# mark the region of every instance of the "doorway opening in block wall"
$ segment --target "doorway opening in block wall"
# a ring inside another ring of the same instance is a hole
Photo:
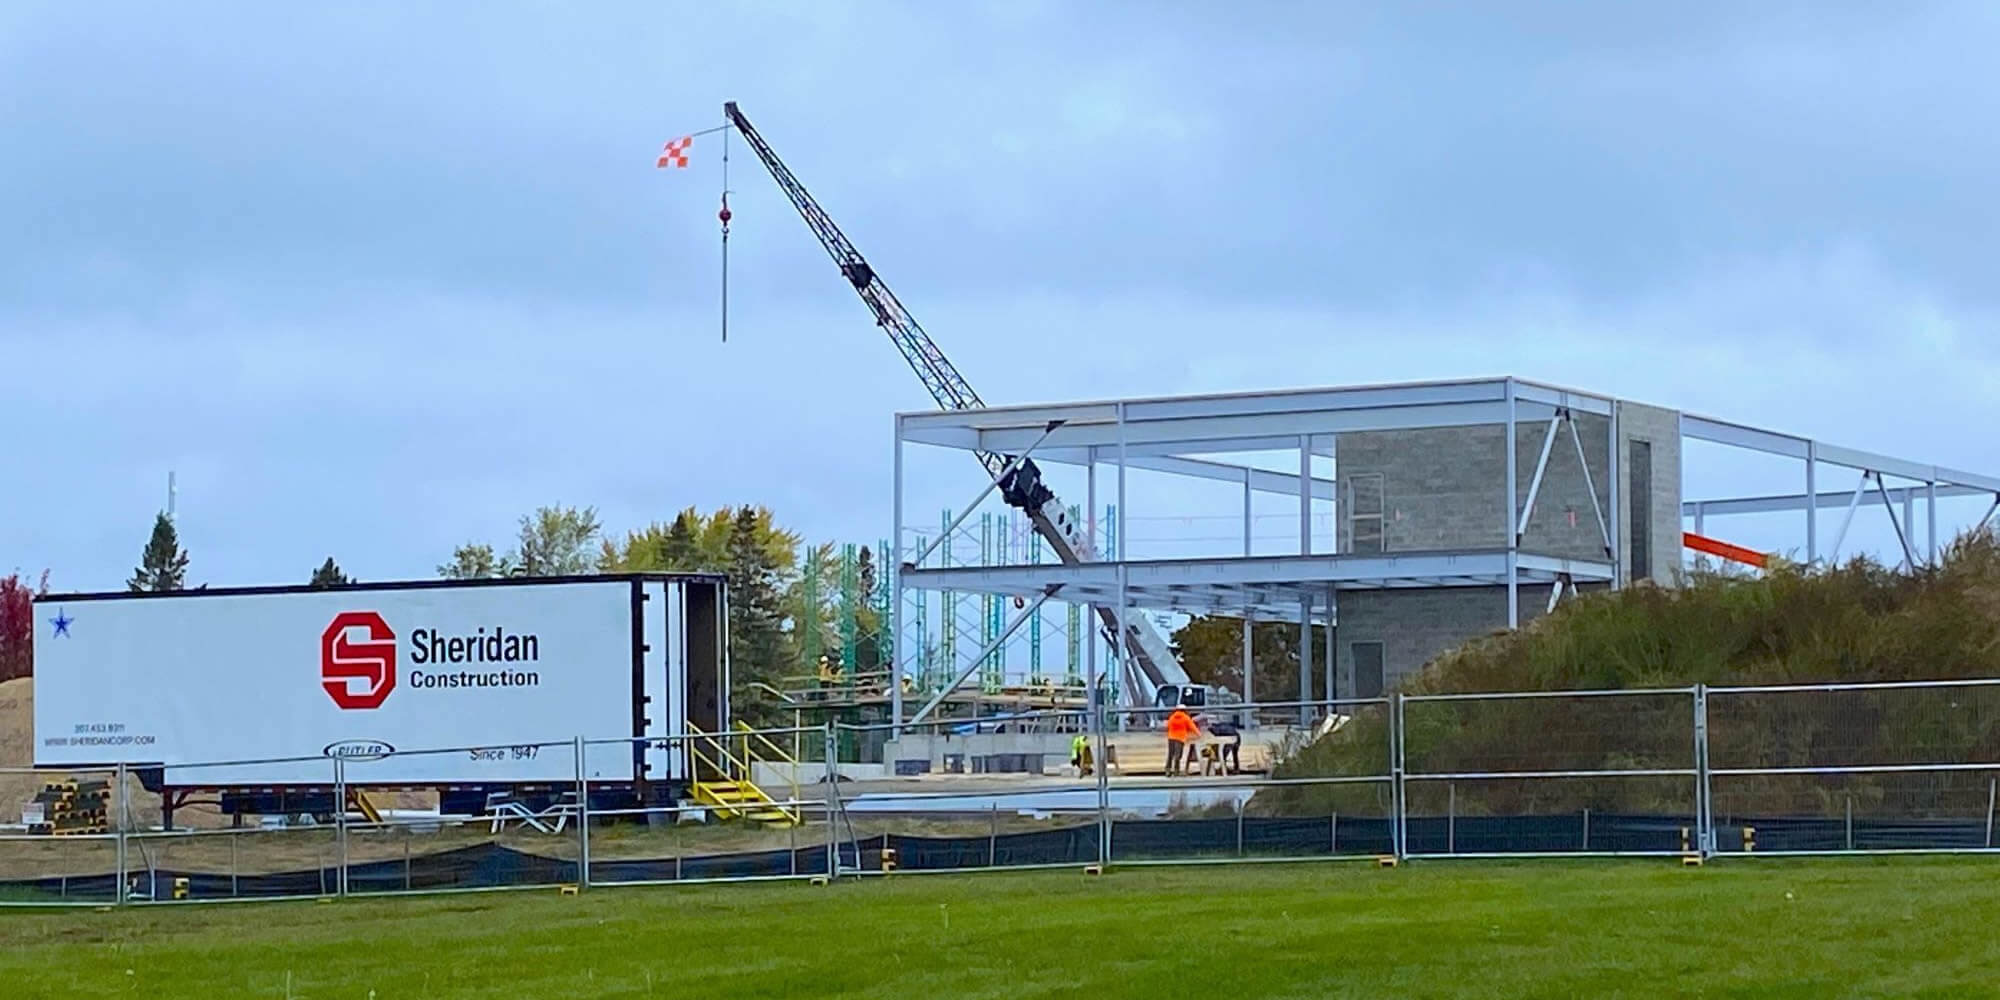
[[[1651,576],[1651,527],[1650,506],[1652,482],[1651,442],[1636,439],[1629,442],[1628,475],[1628,518],[1630,543],[1626,551],[1626,560],[1629,567],[1629,578],[1635,581]]]
[[[1354,697],[1366,699],[1381,697],[1384,686],[1384,644],[1380,641],[1358,641],[1349,643],[1350,656],[1354,673]]]

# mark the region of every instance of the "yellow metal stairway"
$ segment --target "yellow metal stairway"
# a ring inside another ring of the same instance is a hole
[[[783,766],[793,775],[793,792],[790,802],[797,803],[797,762],[769,740],[739,723],[739,731],[726,737],[705,732],[690,721],[687,728],[696,777],[690,789],[694,800],[726,818],[740,818],[769,826],[790,827],[801,822],[797,806],[779,802],[752,780],[753,763],[766,762]],[[736,751],[731,750],[729,743],[736,743]]]

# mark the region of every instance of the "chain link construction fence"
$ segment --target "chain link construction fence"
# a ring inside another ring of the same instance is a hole
[[[1198,711],[1202,732],[1187,746],[1168,746],[1162,710],[1051,711],[873,726],[812,725],[657,739],[589,739],[521,744],[508,752],[537,755],[540,773],[576,775],[536,786],[418,789],[371,782],[371,760],[336,758],[182,764],[161,768],[0,770],[0,905],[95,905],[782,879],[1057,867],[1375,859],[1633,855],[1750,858],[1775,855],[1993,851],[2000,786],[2000,679],[1937,682],[1415,695],[1333,702],[1214,706]],[[590,781],[588,765],[625,756],[673,779],[640,785]],[[211,790],[249,765],[290,776],[268,788]],[[394,751],[404,771],[420,770],[422,756],[472,753],[473,749]]]

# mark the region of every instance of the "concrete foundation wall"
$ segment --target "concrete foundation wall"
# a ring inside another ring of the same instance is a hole
[[[929,761],[931,772],[943,772],[947,755],[961,755],[967,759],[1000,754],[1043,754],[1044,771],[1053,771],[1067,764],[1074,733],[1020,732],[959,734],[909,733],[887,742],[884,748],[884,763],[892,775],[898,761]]]

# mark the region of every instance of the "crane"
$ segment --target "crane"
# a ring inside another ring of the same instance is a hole
[[[724,104],[725,119],[754,152],[915,373],[941,409],[958,410],[984,407],[981,398],[732,101]],[[1008,504],[1023,511],[1062,564],[1076,564],[1091,560],[1089,541],[1067,508],[1043,482],[1034,461],[980,450],[976,455]],[[1155,704],[1164,707],[1181,704],[1190,688],[1188,675],[1152,622],[1142,617],[1128,621],[1121,643],[1138,675],[1151,685]],[[1106,641],[1119,642],[1118,614],[1113,608],[1095,607]],[[1129,696],[1136,700],[1139,693],[1128,685]]]

